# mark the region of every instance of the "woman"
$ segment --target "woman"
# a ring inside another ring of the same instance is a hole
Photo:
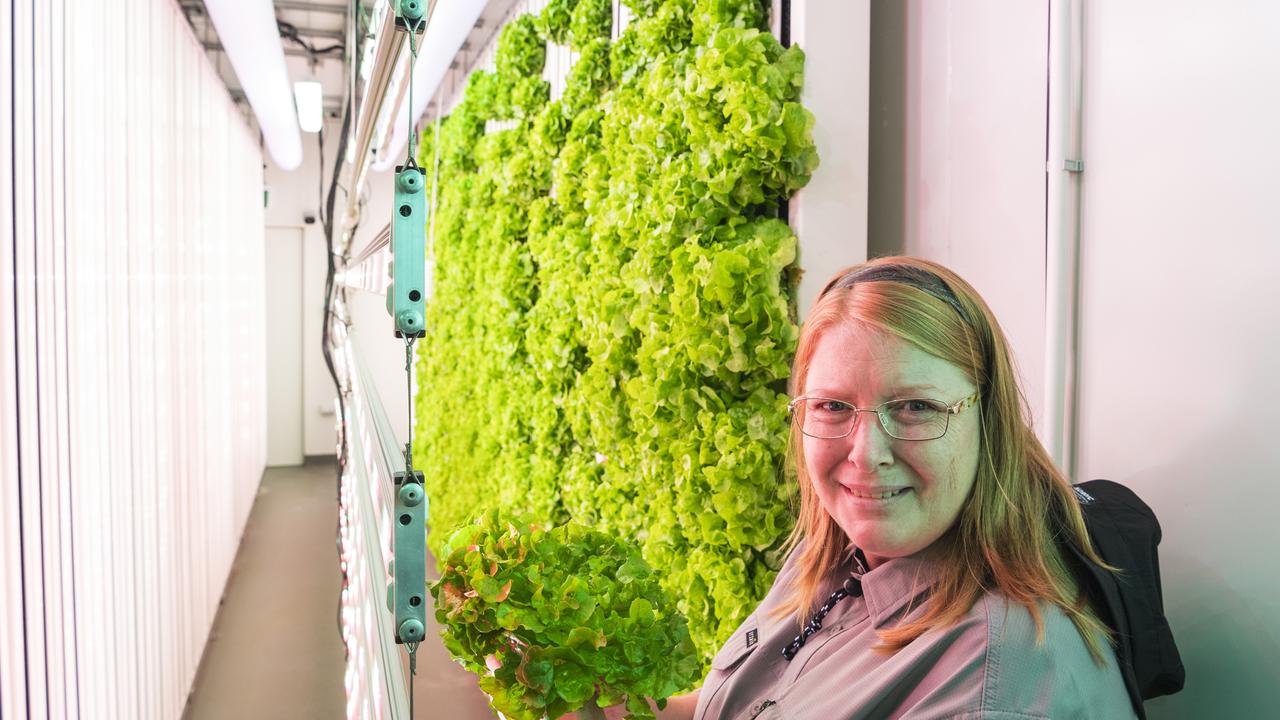
[[[940,264],[894,256],[841,271],[826,287],[803,326],[792,374],[792,448],[800,489],[800,513],[787,560],[762,603],[717,654],[700,690],[672,700],[659,718],[830,720],[845,718],[1133,718],[1132,708],[1104,625],[1080,592],[1060,543],[1073,542],[1096,562],[1072,490],[1032,433],[1005,339],[989,309],[970,285]]]

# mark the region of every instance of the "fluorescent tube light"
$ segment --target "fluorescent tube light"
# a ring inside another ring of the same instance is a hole
[[[384,98],[374,125],[374,133],[371,139],[372,146],[375,150],[385,145],[389,140],[389,136],[394,135],[391,131],[390,122],[394,112],[401,109],[403,98],[390,96],[390,90],[399,89],[405,81],[410,63],[412,58],[406,43],[396,61],[391,81],[388,85],[388,93]],[[403,117],[403,111],[398,114]]]
[[[303,132],[312,133],[320,132],[323,125],[323,95],[321,83],[316,81],[299,81],[294,83],[294,87],[299,127]]]
[[[399,162],[408,138],[409,117],[415,125],[424,113],[454,58],[486,6],[486,0],[451,0],[440,3],[433,9],[423,36],[418,45],[417,60],[413,68],[413,108],[403,102],[392,123],[390,143],[386,145],[386,151],[372,165],[373,170],[382,171],[389,169]]]
[[[272,0],[205,0],[205,7],[256,117],[270,154],[279,168],[287,171],[295,169],[302,163],[302,148],[297,116],[291,97],[287,71]]]

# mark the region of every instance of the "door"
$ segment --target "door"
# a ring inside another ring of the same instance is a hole
[[[301,228],[269,227],[266,232],[265,251],[267,317],[266,321],[267,379],[268,410],[267,415],[267,466],[285,466],[302,465],[304,457],[303,432],[303,336],[302,291],[303,235]]]

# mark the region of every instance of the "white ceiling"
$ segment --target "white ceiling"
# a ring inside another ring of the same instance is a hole
[[[349,7],[353,4],[335,0],[275,0],[276,17],[282,24],[282,41],[290,82],[313,79],[322,83],[326,113],[335,116],[339,115],[346,92],[345,42],[347,35]],[[240,83],[221,48],[216,31],[209,20],[202,0],[178,0],[196,35],[205,46],[207,54],[217,69],[233,98],[247,109]],[[291,31],[285,24],[296,30],[297,41],[284,36]],[[340,48],[312,55],[311,50],[324,51],[335,46]],[[366,2],[364,11],[368,13],[371,2]]]

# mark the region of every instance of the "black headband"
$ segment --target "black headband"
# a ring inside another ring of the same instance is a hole
[[[886,264],[859,267],[831,281],[823,290],[819,297],[834,289],[852,287],[859,282],[882,281],[897,282],[911,286],[923,291],[953,307],[964,322],[973,326],[953,291],[940,277],[929,271],[906,265]]]

